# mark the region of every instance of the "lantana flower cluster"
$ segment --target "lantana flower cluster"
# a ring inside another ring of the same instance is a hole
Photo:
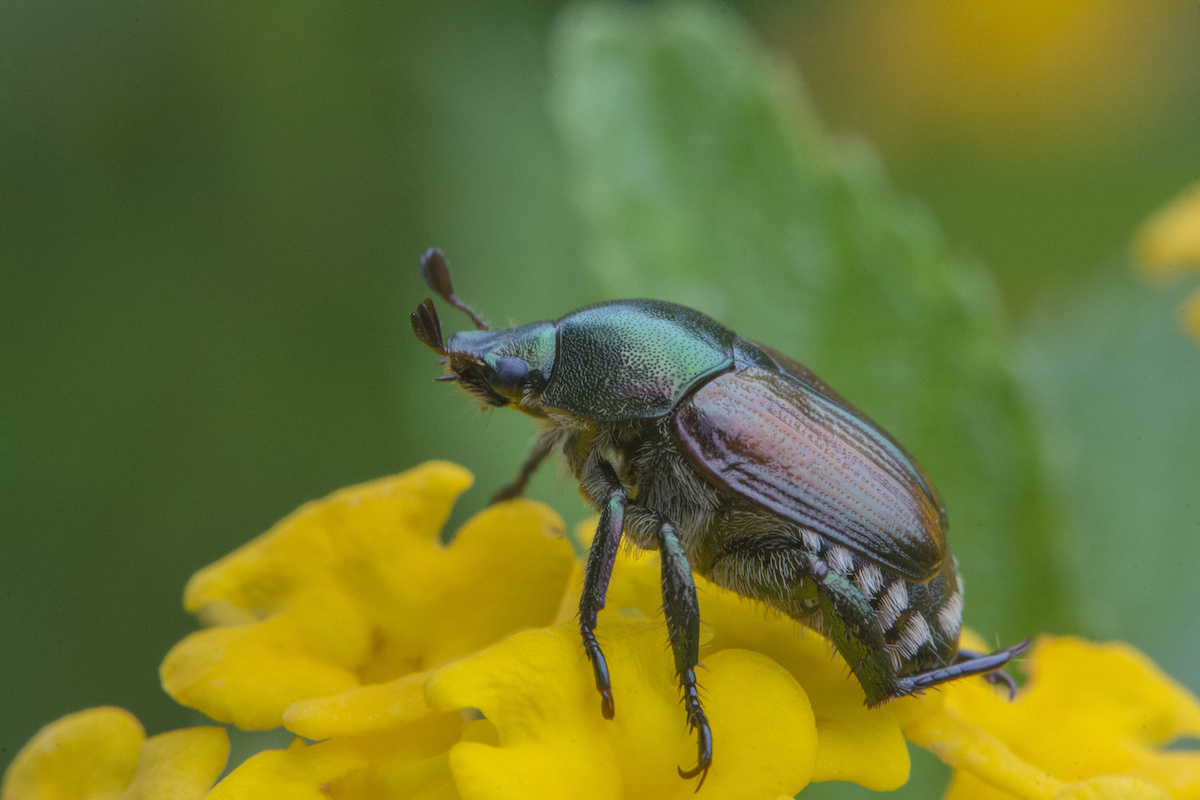
[[[160,668],[164,687],[178,701],[222,722],[249,729],[285,728],[296,736],[290,748],[256,753],[220,779],[230,746],[221,726],[185,729],[147,738],[137,720],[124,710],[98,707],[47,725],[18,755],[5,775],[1,798],[429,798],[787,798],[814,781],[852,781],[875,790],[896,789],[909,777],[907,740],[927,748],[956,769],[947,797],[958,799],[1200,798],[1200,753],[1162,748],[1179,737],[1200,737],[1200,702],[1129,646],[1047,637],[1038,641],[1024,666],[1031,678],[1013,703],[978,677],[871,710],[847,666],[820,636],[698,578],[704,632],[700,676],[715,740],[714,766],[701,789],[677,776],[676,765],[690,766],[696,747],[684,721],[661,609],[657,556],[627,553],[618,559],[598,632],[612,672],[616,719],[604,720],[575,617],[583,574],[558,517],[542,504],[520,499],[490,507],[467,522],[448,544],[440,533],[456,498],[472,481],[462,467],[435,461],[393,477],[346,489],[301,508],[260,537],[192,577],[184,604],[208,625],[173,647]]]

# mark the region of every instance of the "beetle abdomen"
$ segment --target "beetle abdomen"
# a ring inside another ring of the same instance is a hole
[[[707,577],[719,585],[772,606],[830,639],[853,669],[872,705],[897,696],[897,678],[949,665],[955,657],[961,622],[962,592],[951,557],[945,561],[934,579],[918,584],[881,569],[877,564],[809,530],[800,530],[765,510],[736,502],[722,510],[713,527],[733,536],[725,540],[713,558]],[[813,580],[808,570],[815,561],[829,572],[822,586]]]

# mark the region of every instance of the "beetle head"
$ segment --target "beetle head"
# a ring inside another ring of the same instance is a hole
[[[421,259],[422,272],[428,285],[446,301],[468,314],[478,330],[458,332],[443,340],[439,319],[431,299],[424,300],[410,317],[417,339],[441,356],[448,373],[434,380],[455,380],[469,392],[491,406],[512,406],[533,416],[542,416],[540,397],[552,371],[555,349],[555,325],[549,322],[541,322],[510,329],[491,330],[481,317],[454,294],[446,263],[440,251],[431,248]]]

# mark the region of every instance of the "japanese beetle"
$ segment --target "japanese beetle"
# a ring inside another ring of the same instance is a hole
[[[895,440],[803,365],[768,347],[739,336],[697,310],[667,302],[641,299],[597,303],[550,321],[494,331],[454,294],[443,254],[432,248],[421,259],[424,278],[435,293],[470,316],[478,330],[455,333],[444,341],[431,299],[426,299],[411,317],[417,339],[440,355],[448,371],[436,380],[453,380],[489,406],[512,407],[532,417],[543,431],[516,479],[497,493],[493,501],[517,497],[546,455],[560,451],[601,519],[588,556],[579,613],[580,631],[606,718],[613,718],[614,706],[606,660],[594,633],[621,538],[660,554],[665,617],[689,724],[698,734],[698,764],[680,776],[705,778],[712,759],[712,738],[696,683],[700,618],[692,571],[748,598],[762,601],[826,636],[848,662],[871,707],[967,675],[981,675],[1014,691],[1012,679],[998,669],[1028,648],[1029,641],[986,655],[958,648],[964,593],[946,542],[947,519],[942,502],[922,468]]]

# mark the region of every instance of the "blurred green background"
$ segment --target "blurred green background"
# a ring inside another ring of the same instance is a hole
[[[366,4],[110,3],[101,7],[8,0],[0,8],[0,763],[46,722],[83,707],[113,703],[134,711],[152,733],[196,721],[160,691],[156,667],[168,648],[196,625],[179,607],[186,578],[310,498],[436,457],[462,462],[479,476],[455,516],[460,521],[515,472],[533,436],[518,414],[479,414],[468,400],[429,380],[440,371],[409,331],[408,312],[425,296],[416,257],[432,244],[446,250],[459,292],[496,324],[552,318],[595,299],[648,294],[691,303],[806,362],[891,430],[926,466],[945,496],[967,590],[966,617],[990,642],[1052,631],[1132,641],[1193,690],[1200,689],[1199,568],[1200,345],[1180,332],[1175,313],[1187,285],[1150,286],[1136,276],[1128,252],[1139,223],[1200,175],[1200,21],[1196,4],[851,2],[743,2],[719,7],[568,7],[559,2]],[[533,490],[572,522],[586,514],[571,485],[546,468]]]

